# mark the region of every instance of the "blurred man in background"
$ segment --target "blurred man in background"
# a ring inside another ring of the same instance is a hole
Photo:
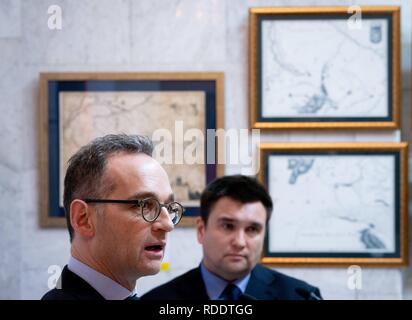
[[[197,222],[197,238],[203,249],[203,259],[200,266],[143,295],[141,299],[204,300],[228,300],[257,299],[268,300],[281,299],[285,300],[320,299],[320,293],[318,289],[300,280],[296,279],[262,266],[258,264],[261,256],[266,229],[273,207],[272,201],[265,188],[254,179],[244,176],[236,175],[219,178],[212,182],[203,192],[201,198],[201,216]]]

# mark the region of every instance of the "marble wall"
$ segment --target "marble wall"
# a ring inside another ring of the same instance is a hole
[[[388,1],[374,0],[352,1],[318,1],[303,0],[299,1],[187,0],[86,0],[0,0],[0,200],[0,299],[39,299],[47,290],[49,265],[65,265],[69,255],[69,242],[66,229],[40,229],[39,224],[39,184],[42,178],[39,173],[38,78],[40,72],[49,71],[223,71],[225,75],[225,98],[226,128],[248,128],[247,44],[248,22],[248,8],[255,6],[316,6],[366,4],[390,4],[401,5],[402,35],[402,99],[403,107],[401,132],[347,132],[334,134],[318,132],[286,132],[261,136],[266,141],[389,141],[410,140],[411,72],[411,35],[412,5],[409,0]],[[285,272],[318,285],[326,299],[391,299],[412,298],[412,269],[363,269],[363,289],[355,292],[347,289],[347,273],[345,268],[281,268]],[[138,287],[141,293],[197,265],[202,257],[193,229],[177,229],[169,236],[171,270],[139,280]],[[55,4],[63,9],[63,24],[61,30],[48,30],[48,7]],[[238,168],[229,166],[225,169],[227,174],[237,173]]]

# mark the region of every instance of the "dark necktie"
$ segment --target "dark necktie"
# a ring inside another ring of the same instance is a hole
[[[242,291],[235,285],[231,283],[229,283],[224,290],[220,296],[221,299],[226,300],[239,300],[242,294]]]

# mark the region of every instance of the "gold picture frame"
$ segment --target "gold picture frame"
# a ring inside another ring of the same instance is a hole
[[[262,260],[263,264],[278,265],[305,265],[310,266],[335,265],[406,266],[408,262],[408,143],[263,143],[259,145],[260,165],[259,179],[267,188],[274,202],[274,208],[267,230]]]
[[[397,129],[400,125],[401,86],[400,63],[400,8],[396,6],[356,6],[352,7],[324,7],[250,8],[249,13],[249,86],[250,122],[251,128],[264,129]]]
[[[123,133],[151,135],[160,125],[162,129],[178,130],[177,125],[181,125],[182,132],[195,128],[203,132],[205,162],[193,165],[192,176],[197,177],[196,186],[187,175],[178,175],[182,170],[174,159],[168,172],[174,192],[186,196],[186,214],[178,226],[194,226],[195,220],[199,213],[199,196],[205,185],[216,177],[224,174],[224,165],[217,159],[224,147],[220,141],[213,144],[215,148],[211,154],[216,158],[214,163],[206,158],[209,145],[207,130],[224,128],[224,74],[220,72],[58,72],[40,74],[40,168],[41,173],[40,225],[44,227],[66,227],[62,202],[63,179],[68,158],[82,145],[88,143],[93,137],[111,133]],[[201,145],[200,140],[195,140],[196,145]],[[182,201],[176,194],[176,201]],[[119,114],[127,108],[127,113]],[[134,124],[139,124],[138,130]],[[176,135],[176,130],[171,133]]]

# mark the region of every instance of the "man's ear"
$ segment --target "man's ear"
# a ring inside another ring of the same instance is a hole
[[[95,232],[95,227],[91,215],[91,211],[89,206],[84,201],[77,199],[72,201],[70,208],[70,218],[71,224],[76,233],[80,236],[85,238],[89,238],[93,236]]]
[[[203,242],[204,235],[205,229],[206,227],[202,218],[201,217],[197,217],[196,219],[196,223],[197,239],[200,244],[204,243]]]

